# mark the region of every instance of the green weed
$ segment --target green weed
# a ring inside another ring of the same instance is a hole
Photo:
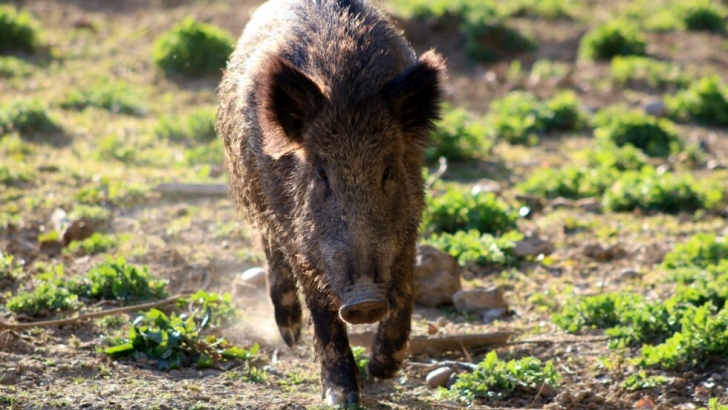
[[[166,73],[174,73],[190,76],[201,75],[220,74],[233,50],[234,38],[228,33],[222,29],[209,24],[196,21],[189,17],[155,40],[153,54],[154,63]]]
[[[654,88],[664,88],[670,86],[681,88],[687,87],[690,83],[690,77],[684,74],[678,66],[670,63],[656,60],[642,56],[615,56],[611,61],[611,73],[614,78],[621,83],[631,85],[645,84]]]
[[[523,235],[515,231],[509,232],[500,237],[495,237],[490,234],[482,234],[478,230],[458,231],[454,234],[450,233],[434,234],[421,243],[433,246],[451,255],[462,265],[472,262],[482,266],[511,266],[515,264],[517,259],[513,253],[516,241],[523,239]]]
[[[621,55],[644,55],[646,51],[646,42],[644,34],[630,23],[620,20],[616,20],[607,23],[595,29],[588,33],[582,38],[579,50],[579,54],[581,58],[589,60],[611,60],[613,57]]]
[[[576,0],[520,0],[502,6],[507,9],[506,13],[515,16],[534,16],[552,20],[561,19],[571,19],[577,6]]]
[[[595,123],[600,124],[595,130],[595,136],[599,140],[613,144],[619,147],[630,145],[640,149],[649,156],[658,157],[665,157],[679,150],[681,146],[681,142],[678,138],[674,124],[668,120],[656,118],[637,111],[627,111],[607,110],[606,119],[601,120],[599,115],[595,119]]]
[[[705,269],[712,265],[716,265],[724,260],[728,260],[728,244],[725,237],[718,237],[714,234],[702,233],[694,236],[684,243],[677,244],[672,251],[666,254],[663,260],[663,268],[671,270],[694,267]]]
[[[120,240],[117,236],[103,234],[96,232],[90,237],[81,241],[74,241],[70,243],[68,247],[64,249],[63,254],[72,254],[80,256],[97,254],[107,252],[115,248],[119,245]]]
[[[479,153],[488,152],[491,147],[491,143],[485,137],[486,132],[482,124],[474,119],[472,115],[464,109],[447,107],[444,111],[443,117],[437,124],[431,136],[433,142],[426,152],[426,158],[430,163],[444,157],[451,161],[456,161],[474,157]]]
[[[23,169],[18,169],[18,167],[11,167],[4,165],[0,165],[0,185],[9,186],[18,186],[31,180],[31,176],[30,173]]]
[[[14,259],[13,255],[5,254],[0,251],[0,279],[14,279],[18,277],[22,274],[22,266]]]
[[[222,142],[216,139],[205,144],[199,144],[185,151],[183,163],[192,166],[202,164],[218,165],[223,163],[224,157],[224,151]]]
[[[651,376],[647,376],[643,370],[637,373],[627,376],[621,385],[624,390],[631,391],[635,391],[647,389],[663,385],[669,383],[670,379],[664,376],[659,375]]]
[[[717,398],[711,398],[708,404],[708,408],[703,407],[697,410],[728,410],[728,406],[724,405],[720,405]]]
[[[107,161],[111,160],[115,161],[119,161],[123,163],[134,163],[138,158],[138,153],[136,148],[120,137],[116,135],[110,135],[99,139],[96,151],[96,158],[102,161]]]
[[[590,197],[600,197],[616,180],[619,174],[616,170],[602,167],[590,169],[574,166],[570,166],[559,169],[549,168],[542,168],[535,172],[525,181],[516,186],[519,191],[550,199],[561,197],[575,199]]]
[[[33,52],[37,50],[40,45],[40,24],[26,11],[19,12],[13,5],[0,5],[0,53],[5,53],[11,51],[20,51]]]
[[[455,233],[459,231],[477,230],[482,233],[487,233],[496,235],[516,228],[517,213],[508,205],[501,201],[493,193],[470,194],[454,187],[441,195],[429,198],[428,204],[423,223],[425,232],[430,233]]]
[[[227,292],[221,295],[217,293],[210,293],[200,290],[195,294],[183,299],[178,300],[178,307],[186,307],[194,314],[198,313],[201,311],[208,312],[212,319],[211,325],[217,327],[223,326],[228,326],[240,317],[240,311],[237,309],[232,301],[232,296]]]
[[[155,135],[161,139],[184,143],[190,146],[199,143],[208,143],[216,139],[216,134],[213,121],[215,116],[215,109],[204,108],[194,110],[186,115],[182,116],[177,115],[164,117],[159,121],[154,130]]]
[[[726,26],[725,20],[726,16],[725,10],[709,1],[698,1],[692,0],[681,3],[677,8],[675,14],[681,18],[683,27],[687,30],[694,31],[725,32]]]
[[[68,310],[78,305],[78,296],[69,292],[65,287],[60,287],[52,283],[42,283],[29,292],[20,293],[8,300],[6,306],[8,310],[16,314],[23,314],[31,316],[46,315],[57,310]]]
[[[56,118],[51,113],[45,103],[38,99],[19,99],[0,105],[0,136],[15,131],[21,134],[40,132],[53,132],[61,129]]]
[[[159,371],[191,366],[202,368],[214,367],[222,362],[231,361],[242,364],[258,358],[258,344],[247,350],[232,345],[227,341],[212,335],[204,336],[203,332],[211,321],[210,311],[184,318],[173,314],[169,317],[159,310],[153,309],[136,318],[126,337],[105,337],[104,342],[107,348],[97,347],[97,351],[102,352],[114,358],[130,357],[136,360],[154,360]]]
[[[557,385],[561,381],[561,376],[556,370],[551,360],[544,364],[538,359],[534,357],[527,357],[517,360],[501,361],[495,352],[491,350],[472,373],[463,373],[449,391],[441,387],[439,391],[441,396],[468,401],[479,398],[498,400],[504,399],[517,389],[527,387],[538,389],[541,384]]]
[[[664,98],[665,106],[672,117],[677,119],[684,120],[692,119],[706,124],[717,125],[728,125],[728,87],[725,86],[717,75],[710,75],[702,78],[687,89],[675,95],[666,95]]]
[[[92,299],[101,299],[131,301],[154,299],[159,299],[169,296],[166,288],[167,282],[162,280],[156,279],[150,274],[147,266],[127,264],[123,257],[115,260],[111,259],[96,265],[82,277],[71,280],[67,285],[74,294]]]
[[[362,379],[367,379],[367,371],[366,369],[369,362],[369,358],[365,356],[366,349],[361,346],[352,346],[351,348],[354,359]]]
[[[70,109],[83,110],[89,107],[100,108],[115,113],[140,116],[145,114],[146,110],[145,106],[140,102],[145,100],[140,92],[127,84],[119,82],[99,81],[95,83],[79,89],[72,89],[60,103],[61,108]]]
[[[32,70],[32,66],[20,59],[15,57],[9,56],[0,56],[0,78],[24,77],[30,74]]]
[[[68,218],[71,220],[83,220],[95,226],[98,226],[110,220],[112,216],[110,210],[104,207],[95,205],[74,204],[73,208],[68,214]]]

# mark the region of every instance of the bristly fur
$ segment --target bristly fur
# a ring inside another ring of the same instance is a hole
[[[368,370],[373,377],[393,377],[401,364],[410,332],[412,308],[412,281],[417,235],[425,203],[422,169],[428,136],[438,115],[446,69],[443,59],[432,50],[418,57],[388,18],[365,0],[270,0],[255,13],[239,40],[220,85],[216,130],[223,140],[232,196],[243,216],[261,232],[268,265],[268,285],[281,335],[288,345],[296,344],[301,328],[301,305],[295,294],[296,284],[301,285],[314,325],[314,345],[321,361],[324,392],[334,404],[358,402],[359,378],[339,309],[369,291],[374,299],[386,301],[388,311],[377,310],[381,318]],[[377,320],[363,311],[366,320]]]

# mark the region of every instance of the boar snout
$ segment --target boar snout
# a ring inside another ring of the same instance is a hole
[[[372,283],[362,283],[354,286],[348,291],[343,299],[343,303],[339,311],[340,318],[344,321],[351,324],[358,324],[375,323],[385,317],[389,310],[388,303],[384,296],[383,292]]]

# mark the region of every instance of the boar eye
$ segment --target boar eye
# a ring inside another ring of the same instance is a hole
[[[392,179],[393,175],[392,168],[390,167],[386,167],[384,170],[384,171],[382,179],[382,184],[384,184],[388,181]]]
[[[318,168],[317,171],[317,173],[319,177],[324,182],[328,184],[328,178],[326,172],[323,168]]]

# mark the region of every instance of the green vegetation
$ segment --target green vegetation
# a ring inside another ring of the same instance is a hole
[[[192,146],[201,143],[208,143],[216,139],[216,134],[213,121],[215,116],[215,109],[204,108],[194,110],[183,116],[178,115],[163,117],[154,129],[154,133],[158,138],[186,144]]]
[[[638,111],[614,110],[605,110],[605,115],[596,117],[594,122],[600,125],[595,129],[595,138],[614,144],[619,147],[630,145],[640,149],[649,156],[658,157],[666,157],[680,148],[680,144],[674,124],[668,120],[658,119]]]
[[[672,117],[682,120],[687,120],[692,119],[706,124],[717,125],[728,125],[728,87],[725,86],[717,75],[710,75],[702,78],[687,89],[675,95],[668,95],[664,96],[666,108]]]
[[[190,76],[220,74],[233,50],[234,38],[224,30],[215,26],[197,21],[189,17],[159,37],[154,44],[153,58],[156,65],[165,72]]]
[[[674,270],[682,268],[697,267],[703,269],[707,269],[712,265],[716,265],[724,260],[728,260],[728,244],[725,237],[718,237],[714,234],[703,233],[696,235],[684,243],[678,244],[674,247],[673,251],[665,255],[663,262],[663,268],[670,270]]]
[[[108,347],[96,349],[114,358],[130,357],[136,360],[155,360],[158,370],[168,370],[191,366],[202,368],[216,367],[223,362],[229,361],[250,366],[250,362],[258,359],[258,344],[247,350],[232,345],[226,340],[213,335],[203,336],[202,332],[206,329],[212,318],[209,310],[183,318],[174,313],[169,317],[159,310],[151,309],[150,311],[136,318],[126,337],[107,337],[104,341]]]
[[[120,82],[99,81],[85,87],[78,89],[72,89],[60,103],[61,108],[70,109],[83,110],[89,107],[101,108],[110,112],[115,113],[131,115],[143,115],[147,109],[140,103],[145,99],[138,91],[127,84]]]
[[[11,185],[19,185],[23,183],[28,182],[31,178],[27,171],[14,168],[4,165],[0,165],[0,185],[10,186]]]
[[[0,56],[0,78],[24,77],[30,74],[32,70],[32,68],[29,64],[18,58],[10,56]]]
[[[188,310],[209,312],[211,318],[209,325],[216,327],[225,327],[230,325],[240,317],[240,313],[235,307],[233,303],[231,294],[227,293],[221,295],[217,293],[209,293],[201,290],[195,294],[183,299],[178,300],[178,307],[187,307]]]
[[[461,231],[477,230],[482,233],[497,235],[516,228],[517,212],[500,200],[493,193],[471,194],[459,189],[450,189],[443,194],[429,199],[423,222],[425,233],[454,233]]]
[[[635,85],[644,84],[654,88],[664,88],[670,86],[674,86],[678,88],[683,88],[688,86],[691,80],[689,76],[685,75],[678,66],[670,63],[656,60],[642,56],[616,56],[611,61],[611,73],[614,78],[621,83],[634,86]]]
[[[22,272],[22,267],[20,266],[12,255],[0,252],[0,280],[5,279],[14,279],[18,277]]]
[[[509,232],[500,237],[495,237],[489,233],[481,234],[477,229],[466,231],[458,231],[453,234],[449,233],[435,234],[423,241],[423,244],[431,245],[451,255],[462,265],[473,262],[481,266],[510,266],[516,263],[517,259],[513,253],[516,241],[523,239],[523,235],[515,231]]]
[[[13,5],[0,5],[0,53],[5,53],[11,51],[17,51],[34,52],[40,45],[40,26],[30,15],[27,11],[19,12]]]
[[[653,376],[647,376],[643,370],[638,373],[629,375],[622,384],[622,388],[628,391],[634,391],[648,389],[669,383],[670,379],[664,376],[659,375]]]
[[[369,358],[365,356],[366,349],[361,346],[352,346],[351,348],[354,359],[356,363],[362,380],[367,380],[367,372],[366,368],[369,362]]]
[[[458,381],[448,390],[440,388],[440,395],[449,398],[469,401],[480,398],[495,400],[500,400],[507,397],[518,388],[531,388],[537,390],[543,384],[556,385],[561,381],[561,377],[550,360],[543,365],[539,359],[532,357],[527,357],[517,360],[503,361],[499,359],[495,351],[490,351],[472,373],[464,373],[460,375]]]
[[[728,406],[722,405],[719,404],[717,398],[711,398],[708,404],[708,408],[701,408],[697,410],[728,410]]]
[[[566,91],[558,94],[548,101],[542,103],[531,92],[513,91],[501,99],[493,100],[490,105],[490,111],[486,120],[489,127],[489,133],[512,144],[522,144],[533,145],[538,143],[541,135],[551,132],[579,130],[585,125],[585,118],[583,113],[580,109],[578,99],[572,91]]]
[[[0,136],[15,131],[22,134],[41,132],[51,132],[60,131],[60,127],[56,118],[50,112],[47,106],[39,99],[19,99],[0,105]]]
[[[23,314],[31,316],[44,316],[52,313],[57,310],[67,310],[77,306],[78,302],[78,296],[69,292],[66,288],[58,286],[52,283],[42,283],[31,292],[21,293],[13,297],[8,300],[6,306],[8,310],[16,314]]]
[[[397,12],[407,18],[419,19],[434,18],[449,26],[456,26],[465,38],[465,54],[474,60],[483,62],[497,60],[508,54],[514,54],[536,49],[534,41],[505,24],[505,13],[497,8],[494,2],[486,1],[458,0],[454,1],[438,0],[434,1],[424,0],[394,0],[393,5]],[[548,9],[554,10],[553,6]]]
[[[726,16],[725,10],[721,7],[714,4],[710,1],[697,1],[693,0],[684,2],[677,7],[676,15],[680,17],[685,30],[696,31],[725,32],[726,26],[725,20]]]
[[[158,280],[151,276],[148,267],[128,264],[121,257],[115,260],[111,259],[96,265],[84,276],[70,280],[67,285],[75,294],[92,299],[122,300],[126,302],[153,299],[160,299],[168,296],[167,285],[166,281]]]
[[[589,60],[610,60],[616,56],[633,55],[644,55],[646,51],[646,42],[644,34],[630,23],[620,20],[614,20],[603,25],[586,34],[582,39],[579,51],[580,57]]]
[[[444,110],[443,118],[436,124],[436,128],[431,135],[432,141],[426,153],[426,158],[430,163],[444,157],[451,161],[456,161],[475,157],[479,154],[489,151],[491,144],[485,137],[486,131],[482,123],[474,119],[472,115],[464,109],[448,107]]]
[[[559,19],[571,19],[575,10],[578,6],[577,2],[573,0],[520,0],[510,3],[506,3],[502,5],[506,10],[506,14],[514,16],[534,16],[552,20]]]
[[[81,241],[74,241],[70,243],[68,247],[64,249],[64,253],[69,254],[73,254],[81,256],[86,255],[90,255],[107,252],[117,247],[120,241],[118,237],[111,235],[102,234],[97,232],[90,237]]]

